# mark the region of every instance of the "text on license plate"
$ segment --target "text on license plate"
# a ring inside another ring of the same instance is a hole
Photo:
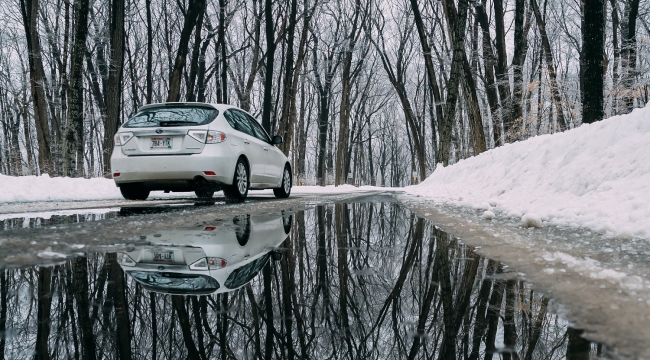
[[[154,261],[167,262],[173,262],[174,260],[174,253],[173,251],[170,251],[166,252],[154,252]]]
[[[164,148],[171,149],[172,147],[172,138],[166,137],[168,138],[158,137],[152,137],[151,140],[151,144],[150,148]]]

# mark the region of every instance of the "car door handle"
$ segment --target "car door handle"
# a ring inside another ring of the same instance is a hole
[[[244,144],[249,144],[249,141],[245,140],[244,141],[243,140]]]
[[[264,151],[269,151],[269,149],[268,148],[264,148]]]

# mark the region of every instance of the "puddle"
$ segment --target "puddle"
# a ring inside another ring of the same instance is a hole
[[[224,202],[210,201],[193,201],[195,202],[168,204],[164,204],[152,206],[144,206],[140,205],[136,206],[114,207],[101,208],[77,210],[64,210],[22,213],[4,214],[0,214],[0,229],[7,230],[22,228],[37,228],[46,226],[104,220],[114,218],[120,216],[127,216],[153,214],[167,213],[186,210],[191,210],[215,205],[224,204]]]
[[[6,358],[27,358],[46,351],[52,358],[70,358],[93,352],[97,357],[180,358],[326,358],[555,359],[612,358],[613,348],[584,340],[555,310],[559,306],[499,263],[482,257],[428,221],[417,217],[395,203],[363,203],[320,206],[302,211],[236,215],[197,221],[188,214],[186,225],[165,230],[144,228],[136,237],[129,237],[113,252],[85,253],[82,240],[69,238],[67,248],[48,244],[49,252],[24,261],[33,265],[0,269],[0,346]],[[45,233],[47,226],[187,210],[196,205],[139,209],[114,209],[98,214],[51,214],[52,221],[5,219],[5,229],[16,229],[32,223]],[[48,266],[40,265],[45,254],[50,256]]]

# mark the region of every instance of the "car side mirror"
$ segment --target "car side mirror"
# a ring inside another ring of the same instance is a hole
[[[282,136],[277,135],[273,137],[272,142],[275,145],[283,143],[283,139]]]

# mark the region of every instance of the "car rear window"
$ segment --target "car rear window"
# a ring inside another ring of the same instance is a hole
[[[170,107],[147,109],[139,112],[126,122],[123,127],[129,128],[150,127],[192,126],[210,124],[219,114],[218,110],[204,107],[194,107],[182,106],[180,107]]]
[[[164,272],[140,271],[135,270],[126,272],[130,275],[137,281],[143,285],[155,290],[189,294],[193,292],[213,292],[219,289],[220,285],[215,279],[207,275]]]

